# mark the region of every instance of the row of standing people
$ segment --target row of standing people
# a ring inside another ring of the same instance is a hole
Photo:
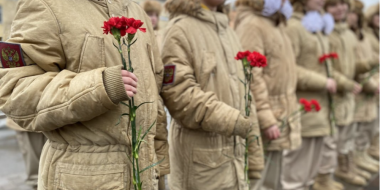
[[[161,94],[173,118],[170,129],[170,147],[171,175],[168,185],[173,189],[199,189],[204,186],[213,189],[243,187],[243,174],[234,168],[242,167],[243,156],[237,145],[242,142],[226,134],[219,122],[226,124],[226,119],[231,122],[232,110],[225,115],[214,98],[199,95],[211,91],[218,100],[236,109],[244,107],[233,101],[244,97],[243,93],[237,96],[236,87],[239,83],[239,68],[232,59],[234,52],[239,51],[232,44],[239,45],[241,49],[260,52],[268,58],[268,67],[261,69],[254,69],[253,94],[256,102],[252,105],[256,110],[254,123],[258,123],[263,139],[266,160],[259,158],[264,156],[257,146],[252,149],[249,176],[252,182],[250,189],[306,189],[311,186],[315,189],[344,189],[343,185],[335,181],[333,176],[344,182],[358,187],[365,186],[374,174],[378,172],[378,129],[378,109],[377,96],[379,88],[377,71],[379,62],[378,45],[378,5],[373,6],[365,17],[363,11],[363,3],[358,1],[330,0],[326,2],[317,0],[297,1],[237,0],[236,17],[234,21],[234,29],[237,35],[228,26],[227,21],[223,13],[223,5],[214,2],[190,3],[180,9],[175,1],[165,4],[172,17],[164,36],[162,58],[165,66],[175,65],[175,81],[165,85]],[[285,128],[280,130],[280,120],[300,109],[298,103],[299,98],[315,99],[319,101],[323,108],[321,112],[305,114],[300,120],[291,120]],[[320,56],[335,52],[340,58],[320,62]],[[231,165],[232,157],[241,162],[240,166],[235,163]],[[214,13],[210,15],[210,7],[206,3],[214,5]],[[242,125],[240,115],[236,120],[236,125]],[[206,122],[217,122],[211,129]],[[199,118],[189,114],[200,112]],[[367,152],[370,143],[374,144],[371,151]],[[204,36],[196,38],[200,30]],[[230,155],[223,159],[218,159],[225,154]],[[193,12],[197,5],[200,12]],[[214,115],[218,115],[218,121],[214,121]],[[193,124],[193,120],[202,122]],[[241,44],[236,43],[236,36]],[[238,67],[237,71],[230,66]],[[188,75],[195,77],[189,80]],[[226,94],[226,88],[231,90]],[[228,36],[229,31],[233,37]]]

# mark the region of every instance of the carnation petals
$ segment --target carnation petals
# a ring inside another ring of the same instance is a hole
[[[317,112],[319,112],[321,109],[321,107],[318,101],[314,99],[312,99],[309,103],[309,101],[303,98],[302,97],[299,101],[299,102],[302,106],[302,108],[305,112],[309,112],[313,111],[313,109]]]
[[[235,58],[237,60],[242,60],[244,59],[248,61],[250,66],[253,67],[266,67],[267,65],[267,61],[266,57],[258,52],[255,51],[251,53],[250,51],[245,51],[243,52],[238,52]]]
[[[112,29],[114,29],[114,28],[120,31],[120,36],[124,36],[127,34],[132,34],[132,35],[136,33],[138,29],[142,32],[146,33],[146,28],[142,28],[140,27],[144,24],[141,20],[137,20],[133,18],[127,18],[123,16],[121,17],[111,17],[109,20],[104,22],[103,29],[104,34],[108,34],[111,33],[112,35]]]

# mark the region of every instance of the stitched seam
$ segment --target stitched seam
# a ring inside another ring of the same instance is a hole
[[[84,91],[83,92],[76,95],[72,98],[65,102],[61,104],[46,108],[43,109],[34,114],[32,114],[24,116],[8,115],[13,119],[26,120],[32,118],[36,117],[36,116],[40,115],[53,111],[63,108],[68,107],[66,106],[72,105],[70,104],[83,96],[88,94],[88,92],[91,92],[102,86],[102,84],[100,83],[95,86]]]
[[[39,0],[41,3],[45,5],[45,6],[49,11],[54,18],[56,23],[56,25],[58,29],[58,34],[61,34],[61,28],[60,28],[58,20],[56,16],[52,10],[46,2],[45,0]]]

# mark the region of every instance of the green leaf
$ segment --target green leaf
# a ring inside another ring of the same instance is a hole
[[[119,118],[118,122],[115,126],[119,125],[121,121],[121,118],[124,116],[128,115],[129,117],[129,114],[127,113],[123,113]]]
[[[132,46],[137,40],[136,38],[129,46]]]
[[[129,107],[131,107],[129,105],[123,102],[120,102],[121,104],[126,106]]]
[[[159,161],[145,168],[138,173],[141,173],[149,169],[158,165],[163,162],[165,158],[164,158]]]
[[[139,105],[135,107],[135,111],[136,110],[141,106],[145,104],[152,103],[154,103],[154,101],[152,102],[144,102]]]
[[[144,134],[138,144],[138,149],[136,150],[139,150],[141,145],[142,140],[143,140],[148,133],[154,125],[156,123],[156,119]]]

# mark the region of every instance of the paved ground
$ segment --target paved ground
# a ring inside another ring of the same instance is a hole
[[[20,151],[18,146],[14,131],[4,128],[0,128],[0,190],[33,190],[24,183],[26,176],[24,173],[25,169],[23,159]]]
[[[21,154],[19,150],[15,135],[15,132],[5,128],[0,128],[0,190],[33,190],[24,183],[25,179],[24,169],[25,170],[23,159]],[[377,177],[369,186],[363,190],[379,190],[379,180]]]

